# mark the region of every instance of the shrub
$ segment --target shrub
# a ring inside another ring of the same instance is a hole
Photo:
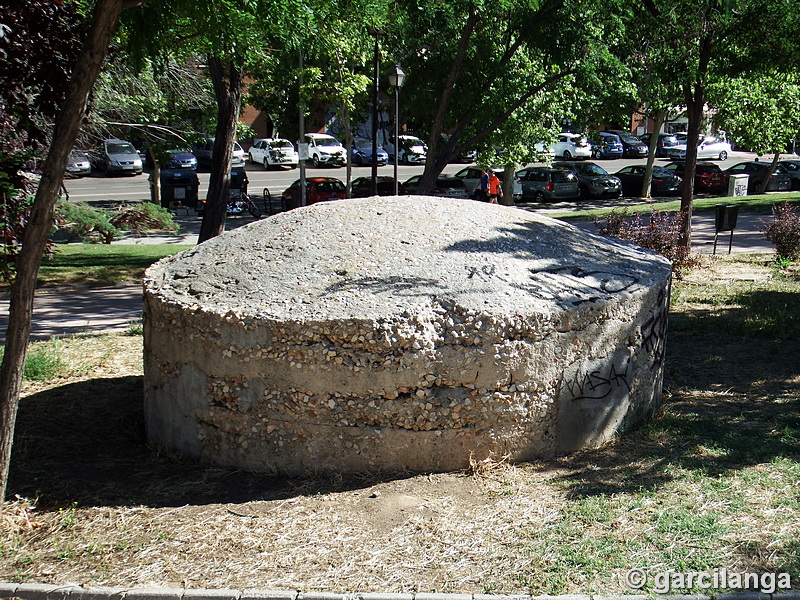
[[[96,209],[84,203],[74,203],[60,201],[57,206],[57,227],[69,232],[68,243],[80,239],[88,239],[92,241],[100,241],[109,245],[120,231],[110,221],[106,211]]]
[[[602,225],[597,218],[595,222],[601,234],[613,236],[634,243],[663,255],[672,262],[674,275],[680,279],[685,272],[697,265],[697,259],[691,255],[690,248],[679,244],[687,214],[683,211],[678,213],[670,213],[663,211],[651,210],[649,217],[646,222],[640,213],[634,212],[631,216],[626,209],[621,211],[612,211],[607,217],[606,224]]]
[[[121,204],[112,209],[97,209],[82,203],[60,202],[57,208],[58,227],[69,232],[68,242],[83,239],[110,244],[122,230],[132,230],[137,233],[154,230],[178,231],[179,226],[168,211],[160,206],[149,202]]]
[[[137,233],[155,230],[178,232],[179,224],[174,221],[171,213],[160,205],[149,202],[142,202],[133,204],[121,204],[113,210],[109,220],[111,224],[119,229],[133,230]]]
[[[765,236],[775,247],[778,258],[783,260],[794,261],[800,254],[800,216],[797,215],[796,208],[787,202],[772,207],[773,221],[768,223],[762,221],[763,226],[761,230]]]

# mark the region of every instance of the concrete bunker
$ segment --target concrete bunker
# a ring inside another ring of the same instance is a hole
[[[506,456],[515,461],[549,457],[599,445],[619,431],[647,417],[660,401],[671,269],[666,259],[632,245],[582,231],[568,224],[514,208],[462,200],[409,196],[336,201],[292,211],[242,227],[151,266],[144,278],[146,427],[149,440],[220,465],[291,475],[380,471],[426,472],[462,469],[472,457]]]

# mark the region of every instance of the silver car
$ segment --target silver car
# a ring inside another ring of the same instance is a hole
[[[137,150],[130,142],[115,138],[111,138],[103,141],[93,152],[91,157],[92,161],[96,167],[104,171],[107,175],[122,174],[138,175],[142,173],[143,169],[142,159]]]

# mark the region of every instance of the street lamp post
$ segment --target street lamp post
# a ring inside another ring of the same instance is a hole
[[[398,62],[388,76],[390,86],[395,88],[394,145],[394,192],[395,196],[399,195],[398,169],[399,153],[399,92],[404,82],[405,74]]]

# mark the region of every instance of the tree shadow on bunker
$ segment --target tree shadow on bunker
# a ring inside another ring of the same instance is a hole
[[[787,313],[800,315],[800,297],[758,291],[738,297],[739,307],[717,311],[697,310],[670,315],[667,337],[663,407],[651,422],[620,435],[617,440],[597,450],[589,450],[539,465],[540,470],[567,470],[559,479],[575,497],[654,490],[673,480],[675,472],[686,470],[705,476],[716,477],[779,459],[800,460],[800,397],[797,392],[800,369],[800,340],[795,325],[773,317],[772,306],[777,302],[789,307]]]
[[[169,507],[190,504],[235,503],[281,499],[302,495],[367,488],[390,477],[326,478],[291,479],[207,465],[194,458],[180,456],[148,446],[144,430],[143,379],[139,376],[89,380],[48,389],[22,399],[18,413],[7,496],[35,497],[41,509],[68,506],[73,503],[89,506],[141,505],[155,507]]]

